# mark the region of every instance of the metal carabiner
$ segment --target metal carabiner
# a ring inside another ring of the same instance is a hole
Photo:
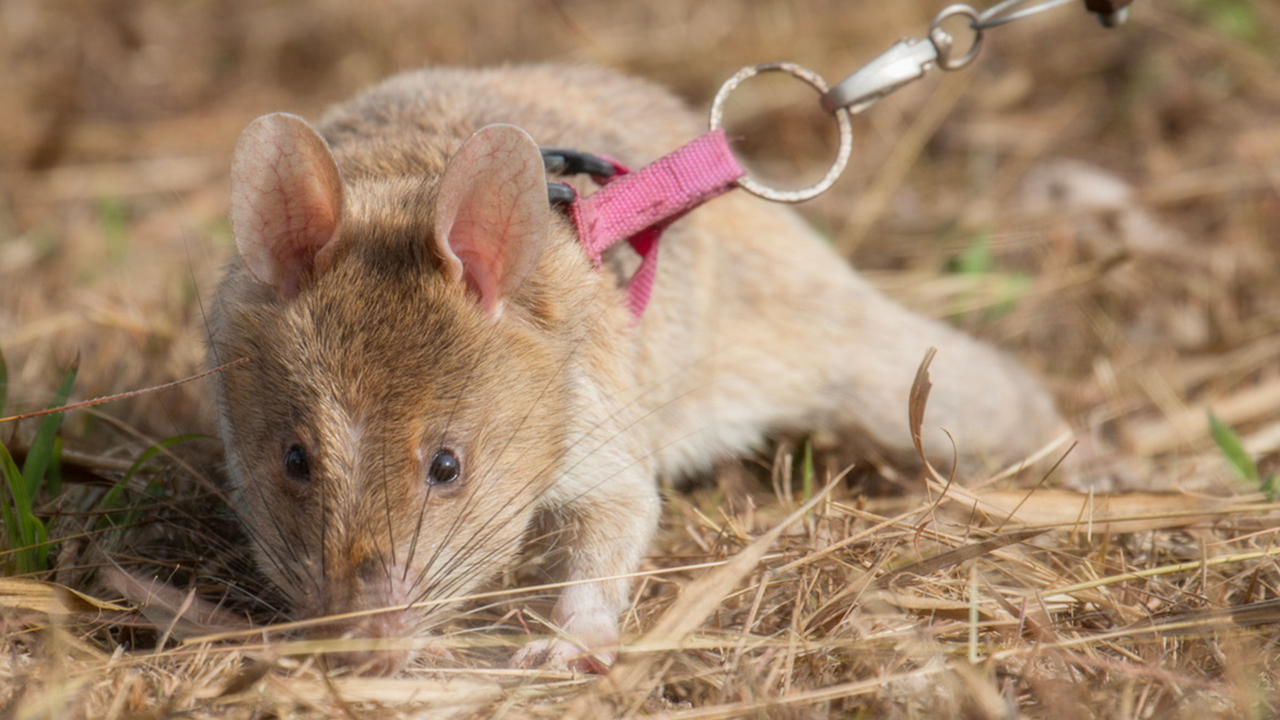
[[[843,108],[854,114],[861,112],[899,88],[922,77],[938,61],[938,49],[932,41],[913,38],[905,38],[895,43],[891,48],[851,75],[822,96],[821,105],[829,114]]]
[[[830,113],[839,108],[846,108],[851,114],[861,112],[901,87],[924,76],[933,66],[946,70],[957,70],[970,64],[976,57],[982,42],[982,30],[976,26],[979,16],[972,7],[961,4],[945,7],[932,21],[927,39],[905,38],[896,43],[887,51],[848,77],[822,97],[822,107]],[[962,56],[954,57],[953,37],[942,28],[942,22],[957,16],[967,18],[974,33],[972,43]]]

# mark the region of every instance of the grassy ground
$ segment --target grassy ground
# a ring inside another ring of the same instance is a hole
[[[235,528],[216,498],[217,443],[190,439],[128,471],[156,442],[211,430],[208,380],[66,414],[62,428],[61,492],[34,496],[31,513],[53,538],[46,557],[19,558],[18,518],[7,519],[0,621],[0,717],[588,717],[641,714],[668,717],[1271,717],[1280,712],[1276,509],[1237,468],[1268,476],[1280,455],[1280,44],[1280,8],[1265,0],[1136,0],[1129,25],[1108,32],[1074,6],[991,31],[974,69],[930,76],[855,119],[855,161],[835,190],[802,209],[874,282],[915,310],[947,319],[1010,350],[1041,375],[1079,428],[1090,495],[1060,494],[1038,476],[979,483],[941,503],[923,478],[854,478],[783,528],[804,499],[804,452],[791,446],[721,471],[705,489],[674,494],[623,630],[635,651],[605,679],[503,669],[524,596],[493,597],[447,636],[455,657],[381,680],[322,674],[303,645],[255,635],[200,641],[221,617],[274,620],[272,593],[255,581]],[[75,363],[74,400],[147,387],[196,373],[203,363],[202,305],[232,244],[225,218],[230,149],[249,119],[275,109],[311,115],[389,72],[435,62],[476,64],[551,59],[594,62],[649,76],[704,108],[720,82],[743,64],[788,58],[838,80],[905,34],[919,35],[944,3],[829,0],[600,3],[559,0],[313,2],[4,0],[0,19],[0,348],[8,364],[8,410],[45,407]],[[820,173],[829,147],[823,116],[764,98],[740,125],[757,165],[777,177]],[[21,465],[43,455],[35,421],[0,425],[0,437]],[[142,608],[131,602],[123,570],[166,582],[173,597]],[[189,590],[223,606],[220,616],[172,621]],[[1235,468],[1209,431],[1210,409],[1243,441]],[[819,457],[811,484],[824,487],[833,470]]]

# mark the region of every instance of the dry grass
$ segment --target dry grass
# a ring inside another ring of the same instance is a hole
[[[443,638],[454,659],[436,658],[396,678],[359,678],[320,672],[308,645],[276,633],[200,638],[229,617],[272,623],[277,603],[257,581],[215,489],[217,445],[189,443],[135,482],[160,481],[165,496],[125,533],[94,531],[93,501],[155,439],[210,428],[209,385],[196,383],[69,415],[65,425],[67,490],[56,507],[57,566],[52,578],[0,578],[0,718],[588,717],[641,714],[668,717],[1273,717],[1280,711],[1280,583],[1275,530],[1277,509],[1235,479],[1208,435],[1207,408],[1238,429],[1265,473],[1280,454],[1280,47],[1280,12],[1269,0],[1137,0],[1129,26],[1106,32],[1073,7],[991,33],[977,68],[913,85],[856,120],[855,163],[836,190],[804,209],[866,274],[904,303],[997,341],[1044,375],[1082,431],[1080,495],[1035,475],[953,486],[866,472],[828,485],[836,467],[819,462],[818,483],[830,491],[804,513],[790,446],[745,467],[723,467],[713,487],[670,495],[663,527],[623,624],[630,651],[605,679],[503,669],[524,625],[537,632],[538,595],[495,590]],[[282,109],[308,114],[389,73],[423,64],[565,59],[608,64],[660,80],[701,106],[737,66],[766,60],[793,59],[837,80],[905,33],[919,34],[943,3],[711,2],[339,2],[5,0],[0,22],[0,343],[11,370],[10,408],[40,407],[78,353],[78,399],[159,384],[201,368],[202,303],[228,250],[226,172],[235,136],[257,114]],[[760,165],[777,175],[818,171],[826,152],[823,119],[775,101],[742,123]],[[140,609],[107,587],[119,568],[167,583],[173,604],[223,603],[218,614],[177,620],[163,602]],[[5,444],[21,449],[33,426],[0,426]]]

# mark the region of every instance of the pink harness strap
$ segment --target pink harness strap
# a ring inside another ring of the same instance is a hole
[[[570,207],[570,214],[578,230],[580,241],[589,258],[599,267],[603,251],[625,239],[641,257],[641,265],[627,285],[628,305],[637,324],[649,300],[656,273],[658,239],[669,224],[697,206],[729,190],[745,173],[730,151],[724,131],[719,129],[702,136],[635,172],[609,158],[618,173],[611,178],[596,178],[604,186],[591,195],[574,201]]]

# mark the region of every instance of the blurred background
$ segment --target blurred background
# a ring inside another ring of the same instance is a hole
[[[1041,375],[1080,428],[1100,479],[1111,485],[1213,486],[1226,476],[1206,428],[1208,408],[1238,429],[1266,466],[1280,441],[1280,49],[1280,6],[1269,0],[1135,0],[1128,24],[1108,31],[1075,3],[987,32],[978,62],[954,74],[935,71],[856,118],[854,160],[834,191],[800,208],[874,283],[916,311],[945,318],[1008,349]],[[836,83],[905,35],[921,36],[946,1],[535,0],[318,0],[3,0],[0,9],[0,348],[9,363],[9,409],[30,409],[46,403],[63,372],[79,356],[78,398],[142,388],[196,372],[203,364],[203,308],[232,245],[227,219],[227,175],[236,136],[257,115],[281,109],[314,118],[328,105],[392,73],[431,64],[480,65],[534,61],[583,62],[618,68],[665,84],[702,112],[720,83],[743,65],[775,60],[799,61]],[[730,123],[745,156],[768,177],[795,184],[822,175],[829,161],[833,130],[806,90],[764,81],[737,96]],[[68,420],[69,446],[133,458],[146,439],[211,428],[208,380],[75,414]]]

